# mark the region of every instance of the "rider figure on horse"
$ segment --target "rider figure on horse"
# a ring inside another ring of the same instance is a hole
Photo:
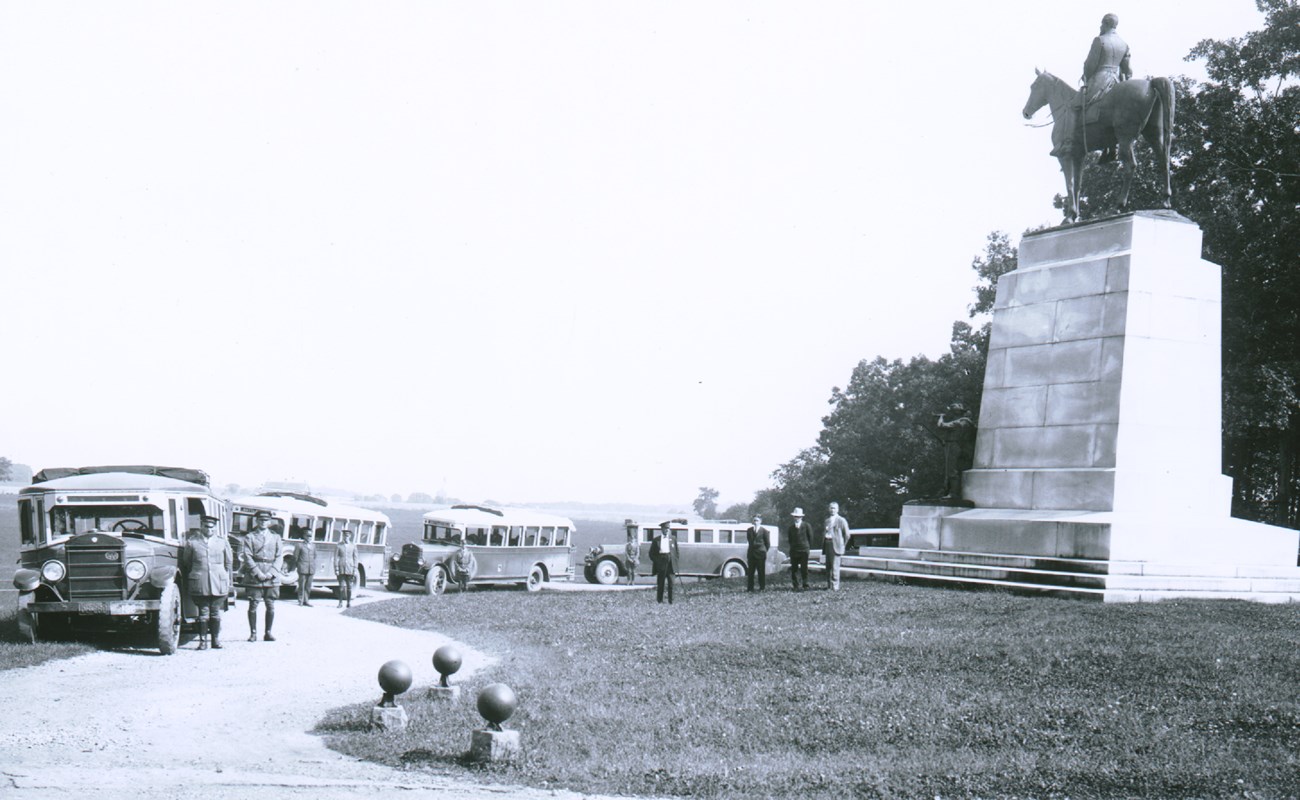
[[[1087,109],[1094,106],[1116,83],[1132,78],[1129,46],[1117,35],[1118,18],[1116,14],[1106,13],[1102,19],[1099,34],[1093,40],[1083,68],[1084,91],[1080,94],[1081,102],[1074,110],[1076,118],[1076,135],[1082,135],[1082,127],[1087,121],[1085,117]],[[1116,148],[1112,145],[1106,148],[1101,157],[1102,162],[1114,161]],[[1074,143],[1068,137],[1062,149],[1067,153]]]

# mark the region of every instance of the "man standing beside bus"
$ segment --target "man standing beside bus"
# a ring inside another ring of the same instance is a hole
[[[839,515],[839,507],[837,502],[830,502],[828,509],[829,515],[826,520],[823,544],[823,552],[825,559],[828,577],[828,588],[833,591],[838,591],[840,587],[841,571],[841,560],[847,549],[849,534],[848,524],[844,517]]]
[[[813,534],[810,525],[804,521],[804,513],[801,507],[796,507],[791,513],[792,520],[787,532],[787,538],[789,543],[791,576],[794,591],[808,590],[808,564]]]
[[[296,545],[295,556],[295,564],[298,576],[297,599],[299,605],[311,607],[310,599],[316,566],[317,550],[313,531],[309,525],[303,525],[302,530],[302,540]]]
[[[627,538],[625,546],[625,557],[628,581],[628,585],[634,585],[639,565],[639,558],[640,544],[638,540],[638,525],[631,519],[625,521],[625,525]]]
[[[226,539],[218,534],[219,518],[203,514],[201,518],[202,530],[192,530],[179,555],[179,567],[188,593],[198,609],[199,631],[200,637],[198,650],[207,650],[210,636],[212,649],[220,649],[220,623],[223,606],[231,587],[232,552]]]
[[[257,612],[259,603],[265,602],[265,616],[264,641],[275,641],[272,630],[275,615],[274,601],[280,590],[283,549],[281,538],[270,526],[270,512],[258,511],[255,518],[255,528],[246,538],[241,550],[245,589],[249,603],[248,616],[250,633],[248,641],[257,642]]]
[[[339,598],[338,607],[350,607],[352,592],[357,570],[357,548],[353,541],[353,533],[345,528],[342,532],[342,542],[335,548],[333,564],[338,583]]]
[[[679,554],[678,543],[671,533],[671,523],[666,521],[661,523],[659,531],[651,542],[650,554],[653,570],[656,580],[656,592],[657,602],[662,603],[664,599],[665,586],[667,590],[668,603],[673,605],[673,585]]]
[[[747,531],[747,592],[754,592],[755,577],[757,577],[759,591],[765,591],[766,560],[769,547],[768,533],[762,525],[762,515],[754,515],[751,526]]]

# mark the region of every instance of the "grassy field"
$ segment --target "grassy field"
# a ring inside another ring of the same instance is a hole
[[[369,704],[332,711],[319,727],[334,748],[361,757],[422,770],[473,774],[489,780],[602,792],[719,797],[1256,797],[1295,797],[1300,787],[1300,655],[1296,607],[1194,601],[1120,606],[850,581],[842,593],[773,591],[749,596],[735,584],[718,581],[689,585],[684,602],[658,606],[649,592],[593,593],[474,592],[435,599],[412,597],[356,609],[354,615],[397,625],[436,630],[502,657],[501,665],[467,683],[465,700],[454,709],[427,703],[416,690],[401,701],[413,718],[407,732],[368,731]],[[521,708],[507,726],[522,730],[526,760],[514,766],[471,767],[462,761],[473,728],[483,725],[472,707],[476,688],[501,680],[518,692]],[[374,653],[375,661],[429,658],[424,653]]]

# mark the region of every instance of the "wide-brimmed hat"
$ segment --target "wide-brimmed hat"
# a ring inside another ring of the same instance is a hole
[[[791,513],[791,517],[801,517],[805,516],[803,509],[800,507],[795,507]]]

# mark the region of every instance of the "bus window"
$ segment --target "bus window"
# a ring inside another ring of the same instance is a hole
[[[523,546],[530,547],[537,546],[538,542],[539,526],[526,526],[524,530]]]
[[[702,544],[710,544],[714,543],[714,530],[710,529],[696,529],[696,542]]]
[[[178,528],[179,524],[176,501],[176,498],[168,498],[168,510],[171,522],[171,528],[172,538],[179,537],[179,532]]]
[[[32,504],[30,500],[21,500],[19,503],[19,518],[21,533],[21,543],[24,545],[31,545],[36,543],[36,529],[33,514]]]
[[[202,498],[192,497],[186,497],[186,512],[185,531],[192,529],[202,529],[202,524],[201,517],[207,512]]]
[[[522,545],[522,538],[523,526],[509,526],[509,545],[516,547]]]
[[[556,529],[557,531],[553,546],[567,546],[568,544],[569,528],[562,526]]]
[[[679,544],[690,543],[690,534],[688,529],[674,528],[673,527],[672,532],[675,536]]]
[[[555,535],[555,526],[546,526],[541,528],[539,544],[541,546],[549,546],[551,543]]]
[[[471,528],[466,531],[468,543],[471,545],[484,546],[488,545],[488,537],[486,528]]]
[[[288,538],[292,540],[303,540],[314,537],[314,532],[311,526],[311,519],[306,517],[293,517],[291,521]]]
[[[489,542],[489,546],[504,546],[506,540],[507,528],[503,526],[493,526],[491,529],[491,535]]]
[[[359,544],[371,544],[374,531],[374,523],[370,521],[362,521],[359,526],[358,541]]]
[[[381,545],[385,543],[386,539],[387,527],[385,523],[381,522],[377,522],[375,525],[375,533],[374,544]]]
[[[38,529],[38,541],[42,542],[47,541],[49,534],[47,528],[43,497],[36,500],[37,506],[36,514]]]

